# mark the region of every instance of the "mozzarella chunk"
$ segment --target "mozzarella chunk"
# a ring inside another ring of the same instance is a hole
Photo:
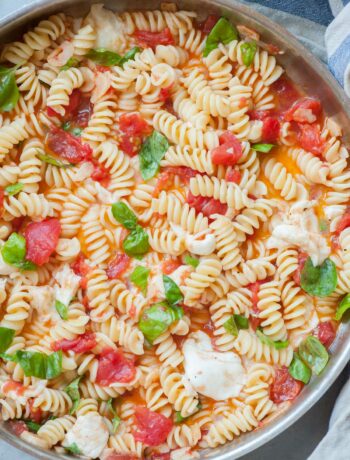
[[[82,454],[89,458],[98,458],[107,445],[109,434],[107,427],[103,421],[103,418],[96,412],[91,412],[84,415],[78,416],[76,422],[66,434],[63,445],[67,447],[75,443]]]
[[[54,287],[55,295],[55,299],[60,301],[65,305],[69,305],[71,301],[75,296],[78,290],[80,281],[80,277],[75,274],[68,264],[64,264],[62,268],[53,275],[57,283]]]
[[[38,313],[38,317],[41,321],[45,322],[49,320],[59,320],[60,318],[54,306],[55,302],[55,292],[53,287],[49,286],[30,286],[29,290],[31,297],[31,305]]]
[[[238,396],[246,382],[246,374],[239,356],[233,352],[218,352],[214,351],[211,343],[210,337],[201,331],[190,334],[189,338],[184,343],[183,348],[185,375],[195,390],[199,393],[218,401]]]
[[[194,235],[188,235],[185,240],[187,249],[192,253],[198,255],[203,256],[212,254],[214,252],[216,245],[216,240],[214,235],[210,233],[206,233],[203,238],[203,231]]]

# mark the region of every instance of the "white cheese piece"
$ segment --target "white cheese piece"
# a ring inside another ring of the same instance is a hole
[[[18,271],[18,269],[16,269],[16,267],[10,265],[5,262],[4,261],[0,251],[0,275],[9,275]]]
[[[55,292],[53,287],[49,286],[29,286],[29,292],[31,296],[31,305],[38,313],[38,319],[43,322],[45,322],[49,320],[58,321],[60,318],[54,306],[55,302]]]
[[[190,334],[189,338],[185,341],[183,347],[185,375],[195,390],[202,395],[209,397],[217,401],[224,400],[238,396],[246,382],[246,374],[239,356],[233,352],[218,352],[214,351],[211,343],[210,337],[201,331]]]
[[[68,307],[71,301],[75,296],[78,290],[80,281],[80,277],[76,275],[67,263],[62,266],[62,268],[53,275],[57,283],[54,287],[55,295],[55,299],[58,300]]]
[[[78,416],[76,422],[68,431],[65,436],[63,444],[65,447],[76,444],[81,453],[89,458],[98,458],[107,445],[109,434],[108,429],[104,422],[102,417],[96,412],[91,412],[84,415]]]
[[[203,239],[203,231],[193,235],[188,235],[185,240],[186,246],[189,251],[194,254],[202,256],[209,255],[213,253],[215,249],[216,245],[216,240],[214,235],[210,233],[206,233]]]
[[[74,237],[75,238],[60,238],[56,247],[56,252],[60,258],[60,260],[69,260],[74,258],[77,257],[80,252],[81,248],[80,242],[78,238]]]

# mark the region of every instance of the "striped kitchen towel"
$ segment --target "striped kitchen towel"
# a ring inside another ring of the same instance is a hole
[[[292,33],[317,56],[325,62],[327,62],[331,71],[340,84],[344,87],[346,93],[350,98],[350,0],[258,0],[246,1],[242,0],[242,3],[248,4],[288,29]]]

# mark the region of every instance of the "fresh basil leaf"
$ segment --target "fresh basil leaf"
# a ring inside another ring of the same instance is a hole
[[[4,360],[6,360],[12,362],[17,362],[16,359],[16,354],[12,355],[5,353],[0,353],[0,358]]]
[[[23,189],[24,185],[25,184],[18,182],[20,183],[12,184],[10,185],[5,188],[5,192],[10,196],[16,195],[18,193]]]
[[[261,327],[260,327],[256,329],[256,334],[261,342],[276,349],[281,349],[285,348],[289,345],[289,341],[288,340],[284,341],[274,341],[264,334]]]
[[[250,147],[254,150],[259,152],[266,153],[270,152],[273,147],[275,147],[275,145],[274,144],[256,143],[258,144],[254,144]]]
[[[69,131],[71,126],[71,122],[69,121],[65,121],[67,122],[62,123],[61,128],[65,131]]]
[[[336,311],[335,315],[335,319],[338,321],[340,321],[346,311],[350,309],[350,293],[346,295],[345,295],[339,304]]]
[[[199,265],[199,259],[193,257],[189,255],[186,255],[184,258],[184,263],[191,266],[195,268]]]
[[[146,339],[152,344],[156,338],[157,338],[166,331],[169,326],[173,323],[174,319],[173,313],[166,302],[159,302],[144,310],[144,311],[138,324],[139,329],[142,331]]]
[[[69,446],[64,446],[65,450],[66,450],[71,453],[75,455],[81,455],[82,453],[78,447],[76,443],[73,443]]]
[[[182,301],[183,300],[183,296],[180,289],[176,283],[168,276],[167,275],[163,275],[163,282],[166,300],[168,301],[170,305],[175,305]]]
[[[148,252],[150,247],[149,242],[149,238],[147,233],[141,226],[137,225],[135,229],[131,231],[131,233],[124,239],[123,244],[123,248],[126,254],[131,257],[135,257],[142,256]]]
[[[19,268],[21,272],[26,271],[32,271],[37,269],[37,266],[31,261],[27,260],[23,260],[23,261],[17,264],[16,265],[17,268]]]
[[[300,343],[298,351],[301,358],[312,370],[315,374],[319,375],[326,366],[329,359],[329,355],[326,349],[323,345],[315,336],[310,336]]]
[[[136,228],[137,224],[137,218],[133,211],[124,203],[122,202],[118,202],[113,204],[112,205],[112,213],[114,218],[127,229],[129,230],[133,230]]]
[[[5,327],[0,327],[0,353],[3,353],[8,349],[12,342],[15,334],[15,330]]]
[[[208,56],[210,52],[218,47],[219,43],[227,44],[234,40],[238,40],[238,34],[236,29],[225,17],[221,17],[214,26],[208,35],[206,40],[205,45],[203,52],[204,57]]]
[[[17,67],[13,68],[7,68],[0,65],[0,112],[8,112],[12,110],[16,106],[20,96],[15,77],[15,71]]]
[[[174,322],[180,320],[184,315],[184,311],[182,307],[177,305],[174,305],[169,307],[170,313],[172,318],[172,322]]]
[[[306,384],[309,382],[312,374],[311,370],[304,362],[299,356],[297,353],[294,353],[294,356],[292,361],[288,369],[289,370],[289,374],[295,379],[301,381]]]
[[[223,325],[224,327],[227,332],[235,336],[237,336],[240,329],[248,329],[249,327],[249,323],[248,318],[245,317],[241,315],[235,314],[234,313]]]
[[[79,60],[76,58],[72,57],[68,59],[68,60],[64,65],[60,67],[60,71],[68,70],[69,69],[73,67],[78,67],[79,63]]]
[[[55,352],[49,355],[39,352],[18,350],[15,354],[15,360],[22,368],[26,376],[31,376],[43,379],[52,379],[60,375],[62,371],[62,351]]]
[[[157,131],[153,131],[153,132],[145,141],[142,146],[139,154],[139,158],[141,175],[144,180],[148,180],[154,177],[158,172],[160,167],[160,163],[168,149],[169,145],[168,140],[162,134]]]
[[[113,429],[114,433],[116,432],[121,422],[121,418],[117,415],[112,419]]]
[[[114,407],[113,406],[113,398],[109,398],[109,400],[107,402],[107,409],[114,415],[116,415],[116,411]]]
[[[55,306],[56,310],[61,318],[64,320],[67,320],[68,318],[68,307],[64,304],[58,300],[55,301]]]
[[[29,430],[30,431],[36,433],[37,433],[40,428],[41,428],[41,425],[31,420],[24,420],[25,423]]]
[[[46,163],[50,164],[57,167],[66,168],[73,167],[74,165],[70,163],[64,163],[60,161],[53,157],[46,154],[38,154],[38,158]]]
[[[150,274],[150,269],[147,268],[142,266],[137,266],[132,273],[130,277],[131,282],[135,284],[138,288],[139,287],[143,294],[146,295],[147,291],[149,272]]]
[[[174,423],[177,424],[181,423],[187,419],[187,417],[184,417],[182,416],[180,411],[176,411],[175,414],[174,419]]]
[[[121,59],[119,65],[123,67],[126,62],[130,60],[134,60],[137,53],[141,52],[141,49],[138,47],[134,47],[128,51]]]
[[[301,286],[304,291],[313,296],[320,297],[325,297],[330,295],[335,290],[337,283],[337,271],[334,262],[328,258],[319,266],[314,266],[310,257],[307,260],[301,273]]]
[[[70,410],[70,414],[74,414],[79,405],[80,399],[79,385],[82,378],[82,375],[71,382],[65,389],[65,391],[71,399],[73,403],[73,404]]]
[[[241,47],[242,59],[245,66],[248,67],[252,64],[257,50],[257,46],[256,42],[246,42],[241,44]]]
[[[26,253],[26,241],[24,237],[15,232],[13,232],[7,240],[3,246],[1,252],[4,262],[10,265],[14,265],[19,264],[24,260]]]
[[[121,62],[122,58],[119,54],[104,48],[101,48],[97,49],[92,49],[84,56],[99,65],[110,67],[111,66],[117,65],[121,65]]]

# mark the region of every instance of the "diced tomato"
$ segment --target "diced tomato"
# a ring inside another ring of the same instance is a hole
[[[169,275],[170,274],[174,271],[180,266],[181,266],[181,262],[179,260],[175,259],[167,259],[162,262],[162,271],[165,275]]]
[[[271,111],[267,110],[252,110],[247,112],[251,120],[259,120],[263,121],[266,118],[271,116]]]
[[[74,89],[70,95],[69,98],[69,102],[67,106],[65,106],[65,114],[68,115],[68,116],[76,111],[79,105],[82,95],[81,91],[78,89]]]
[[[171,94],[171,90],[173,86],[173,84],[171,84],[171,85],[165,88],[161,88],[160,90],[159,101],[163,101],[164,102],[169,99],[170,99]]]
[[[106,270],[106,273],[109,279],[117,279],[126,271],[130,264],[131,260],[126,254],[122,253],[118,254],[117,254],[115,258],[110,262],[109,263]]]
[[[337,224],[336,228],[335,233],[339,235],[343,230],[349,227],[350,227],[350,207],[347,207],[345,214],[343,215]]]
[[[300,392],[303,386],[302,382],[296,380],[290,375],[287,367],[283,366],[283,367],[276,370],[274,382],[272,384],[270,390],[270,396],[271,400],[277,404],[281,403],[285,401],[290,401],[295,399]]]
[[[211,156],[213,164],[219,165],[230,166],[234,166],[238,161],[241,157],[243,153],[241,144],[237,138],[230,132],[226,131],[220,136],[219,141],[220,145],[211,151]]]
[[[300,285],[301,277],[301,273],[304,267],[306,261],[308,257],[308,254],[302,252],[298,254],[298,268],[295,272],[293,276],[294,281],[299,287]]]
[[[27,426],[24,421],[20,421],[16,420],[16,421],[11,420],[8,422],[8,426],[9,426],[11,431],[17,436],[20,436],[23,432],[28,431],[29,431]]]
[[[199,29],[206,35],[208,35],[213,28],[215,24],[216,24],[220,17],[216,15],[212,14],[208,16],[206,20],[199,24]]]
[[[83,161],[89,161],[92,157],[92,148],[87,144],[83,144],[80,139],[74,136],[68,132],[56,127],[57,126],[51,126],[47,139],[47,145],[50,150],[55,154],[64,159],[69,161],[70,163],[77,164]]]
[[[136,441],[139,441],[149,446],[157,446],[165,442],[169,433],[173,427],[173,423],[172,420],[159,413],[151,411],[145,407],[137,406],[135,410],[135,424],[132,433]]]
[[[93,105],[91,102],[90,98],[86,97],[82,97],[79,105],[73,116],[72,121],[74,124],[81,128],[83,128],[87,127],[90,119],[93,112]]]
[[[20,383],[13,380],[7,380],[3,385],[2,389],[3,393],[7,394],[12,391],[18,395],[18,396],[23,395],[27,388],[27,387]]]
[[[318,324],[318,325],[314,331],[314,335],[318,338],[323,345],[328,348],[332,343],[334,340],[336,336],[336,331],[331,321],[325,321],[327,322],[322,322]]]
[[[225,179],[227,182],[232,182],[238,184],[240,183],[242,177],[241,172],[237,169],[233,169],[229,168],[226,172]]]
[[[264,142],[271,143],[275,143],[278,139],[280,131],[280,123],[276,117],[267,117],[263,120],[262,133],[262,141]]]
[[[136,368],[134,362],[131,360],[126,358],[122,352],[118,350],[106,349],[99,355],[98,359],[99,363],[96,378],[97,383],[103,386],[108,386],[113,383],[117,382],[122,383],[126,383],[130,382],[135,378],[136,372]]]
[[[57,218],[50,218],[39,222],[31,222],[26,228],[24,234],[26,241],[26,259],[40,266],[48,262],[50,257],[54,252],[58,243],[59,237],[61,230],[61,224]]]
[[[255,332],[257,329],[261,324],[263,320],[254,314],[252,314],[251,316],[250,314],[249,321],[250,325]]]
[[[184,166],[168,166],[170,167],[165,167],[163,171],[172,175],[178,175],[181,179],[183,182],[187,183],[191,178],[197,176],[195,175],[200,174],[199,172],[191,168]]]
[[[83,253],[79,253],[78,257],[77,258],[71,265],[71,267],[75,274],[82,277],[86,275],[89,271],[90,270],[90,266],[84,262],[86,259]]]
[[[331,247],[333,251],[336,251],[342,248],[341,247],[339,240],[339,235],[332,235],[331,240]]]
[[[134,37],[135,37],[138,44],[144,47],[149,47],[154,48],[158,45],[174,45],[175,43],[174,39],[169,28],[165,28],[160,32],[152,32],[148,31],[138,30],[134,33]]]
[[[289,78],[284,75],[277,80],[277,81],[273,83],[271,87],[276,96],[277,100],[277,107],[279,112],[283,112],[291,107],[291,106],[300,96],[299,92]]]
[[[103,164],[96,162],[98,161],[93,161],[94,169],[91,175],[91,178],[105,186],[107,186],[110,181],[111,176],[107,168],[105,168]]]
[[[260,287],[262,283],[259,281],[257,281],[257,282],[249,284],[247,287],[251,292],[252,294],[252,298],[251,296],[253,310],[259,312],[257,309],[258,299],[259,301],[258,295],[260,288]]]
[[[41,422],[43,418],[43,412],[41,408],[39,407],[33,407],[34,403],[34,399],[30,397],[29,402],[30,414],[29,416],[30,420],[34,421],[36,423],[41,423]]]
[[[81,335],[75,339],[70,340],[66,339],[63,339],[59,341],[53,342],[50,347],[55,351],[60,351],[58,350],[67,351],[72,351],[77,354],[86,352],[91,350],[95,347],[97,343],[96,338],[94,333],[86,333]]]
[[[60,117],[60,113],[59,115],[55,110],[50,107],[47,107],[46,112],[47,110],[47,115],[50,117]]]
[[[187,198],[187,203],[196,210],[197,213],[203,213],[203,215],[208,217],[213,214],[220,214],[224,215],[227,211],[227,205],[222,203],[218,200],[211,198],[199,196],[195,196],[189,191]]]
[[[25,216],[21,216],[17,218],[14,218],[11,222],[13,231],[18,232],[20,231],[25,221],[26,217]]]
[[[150,134],[152,130],[151,126],[137,113],[125,113],[120,116],[119,121],[119,127],[122,132],[131,136],[142,136]]]
[[[110,71],[110,67],[101,65],[96,65],[96,70],[99,72],[103,72],[101,73],[108,72]]]
[[[130,454],[122,453],[115,453],[113,452],[106,457],[105,460],[138,460],[138,457],[134,455]]]
[[[324,144],[321,138],[320,126],[316,125],[302,124],[298,124],[299,130],[298,138],[300,146],[305,150],[317,156],[321,156],[324,150]]]
[[[316,121],[322,110],[322,107],[320,101],[309,97],[304,98],[300,99],[293,103],[289,110],[285,112],[284,117],[286,121],[294,121],[300,123],[313,123]]]
[[[133,138],[126,134],[123,134],[120,139],[119,144],[120,149],[126,154],[132,157],[138,154],[139,151],[142,143],[140,138]]]

